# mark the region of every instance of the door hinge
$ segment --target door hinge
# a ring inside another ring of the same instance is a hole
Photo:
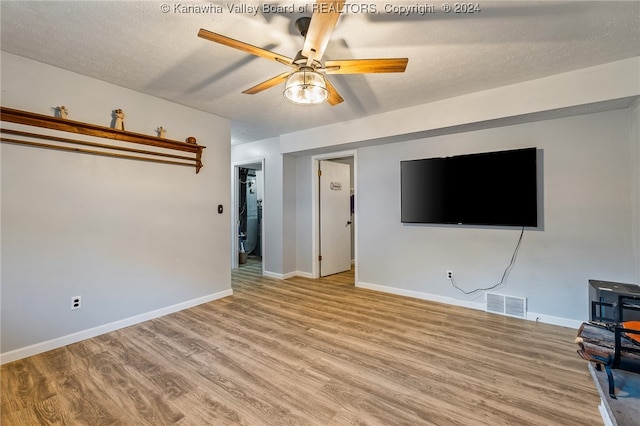
[[[318,258],[319,261],[322,261],[322,257],[321,254]]]
[[[318,176],[321,176],[322,174],[322,170],[318,170]]]

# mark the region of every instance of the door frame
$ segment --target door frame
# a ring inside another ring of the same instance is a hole
[[[239,247],[238,233],[239,211],[239,194],[240,190],[239,177],[239,168],[249,168],[246,166],[254,166],[259,164],[261,167],[263,183],[262,208],[262,222],[260,225],[260,237],[262,260],[262,270],[263,274],[266,257],[269,254],[265,252],[265,234],[264,229],[265,215],[267,214],[266,205],[266,186],[265,157],[253,160],[246,160],[232,163],[232,201],[233,211],[231,215],[231,268],[235,269],[239,268],[239,261],[238,257]]]
[[[355,225],[354,232],[354,251],[355,273],[355,283],[357,286],[358,280],[358,234],[359,222],[357,217],[358,213],[357,180],[357,150],[348,150],[315,155],[312,156],[312,165],[311,169],[312,179],[312,197],[311,212],[313,228],[312,237],[312,278],[320,278],[320,263],[319,259],[320,247],[320,226],[319,199],[320,191],[318,177],[319,162],[322,160],[329,160],[347,157],[353,157],[353,180],[352,184],[355,193],[354,204],[354,221]]]

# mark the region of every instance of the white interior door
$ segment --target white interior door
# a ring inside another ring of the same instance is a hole
[[[319,176],[320,198],[319,202],[320,208],[320,276],[325,276],[349,270],[351,266],[351,215],[350,190],[350,165],[324,160],[319,162],[320,171]]]

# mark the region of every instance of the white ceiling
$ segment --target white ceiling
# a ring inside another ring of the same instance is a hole
[[[333,75],[329,77],[346,102],[337,105],[296,106],[283,99],[281,85],[252,96],[241,94],[243,90],[287,70],[283,65],[198,38],[198,29],[203,28],[291,57],[301,48],[303,40],[293,25],[301,13],[263,13],[262,2],[211,2],[194,0],[182,2],[168,1],[170,12],[163,14],[161,1],[2,1],[0,5],[2,50],[231,119],[232,123],[232,143],[241,143],[447,98],[640,55],[640,1],[603,1],[514,1],[478,2],[481,12],[470,14],[445,13],[440,10],[442,2],[428,3],[434,6],[435,13],[403,16],[385,12],[384,5],[410,5],[427,3],[401,1],[376,2],[378,14],[344,13],[339,20],[323,59],[354,59],[388,57],[406,57],[410,60],[405,74]],[[223,13],[180,13],[180,6],[220,5]],[[227,7],[234,4],[259,7],[258,14],[230,12]],[[269,1],[269,3],[298,8],[312,1]],[[350,3],[354,7],[370,2]]]

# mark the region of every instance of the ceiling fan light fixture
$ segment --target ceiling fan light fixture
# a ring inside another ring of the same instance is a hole
[[[297,104],[307,105],[323,103],[328,99],[329,94],[324,76],[316,71],[309,67],[301,67],[299,70],[291,74],[287,79],[285,86],[284,95],[287,100]]]

